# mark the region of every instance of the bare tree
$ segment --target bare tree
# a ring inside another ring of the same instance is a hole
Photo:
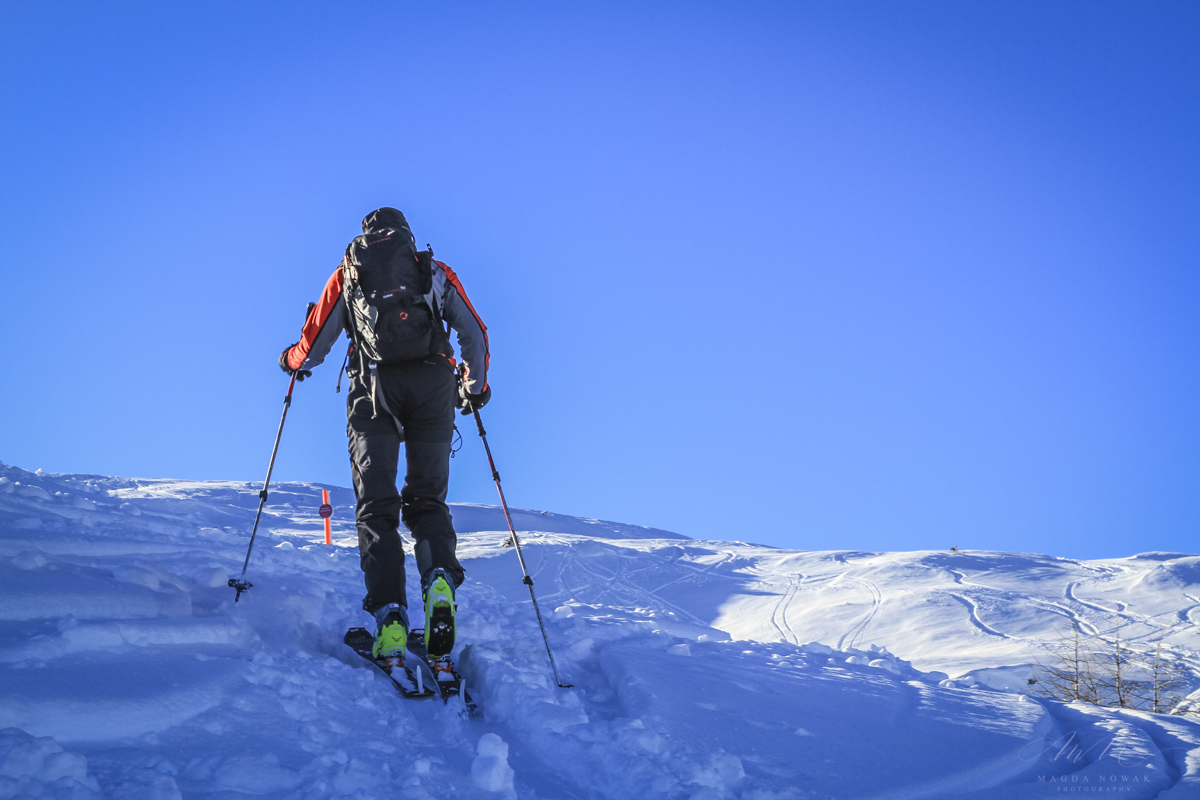
[[[1118,626],[1112,639],[1108,640],[1108,647],[1098,655],[1097,674],[1098,704],[1111,707],[1130,708],[1139,707],[1139,695],[1144,687],[1143,682],[1134,679],[1135,656],[1132,650],[1121,640],[1121,630]]]
[[[1196,713],[1181,705],[1183,698],[1179,691],[1188,683],[1188,674],[1181,660],[1172,657],[1162,646],[1165,633],[1157,639],[1152,651],[1145,655],[1145,669],[1149,677],[1146,689],[1146,698],[1149,708],[1153,713],[1174,714]]]
[[[1047,663],[1038,662],[1034,677],[1029,680],[1029,685],[1039,687],[1041,694],[1063,701],[1080,701],[1102,706],[1143,709],[1154,713],[1184,715],[1200,713],[1200,705],[1182,696],[1191,682],[1191,675],[1184,661],[1170,652],[1160,636],[1151,651],[1134,651],[1122,640],[1120,627],[1110,639],[1082,636],[1077,623],[1073,622],[1071,633],[1059,632],[1058,641],[1044,645],[1050,656]]]
[[[1037,663],[1039,675],[1035,680],[1046,696],[1065,701],[1081,701],[1095,704],[1099,703],[1099,683],[1095,671],[1097,656],[1090,644],[1081,635],[1078,624],[1072,621],[1072,634],[1059,632],[1058,641],[1044,645],[1050,654],[1049,664]]]

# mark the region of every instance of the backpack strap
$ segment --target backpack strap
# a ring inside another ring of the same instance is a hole
[[[347,331],[353,345],[359,356],[360,368],[362,368],[362,349],[358,341],[356,319],[350,297],[353,286],[351,282],[345,279],[350,271],[349,254],[349,246],[342,262],[343,276],[343,285],[342,298],[346,306],[347,320]],[[355,279],[354,284],[358,283]]]
[[[431,290],[426,296],[426,302],[430,306],[436,326],[444,333],[446,345],[451,347],[451,327],[445,320],[442,312],[445,301],[446,288],[449,284],[448,278],[444,284],[440,297],[436,290],[436,285],[431,285]],[[436,272],[440,267],[434,257],[432,246],[427,244],[427,251],[429,255],[429,266],[432,276],[436,276]]]
[[[357,331],[356,317],[350,299],[351,292],[357,284],[357,278],[352,281],[343,280],[343,299],[346,305],[348,326],[351,339],[354,347],[358,355],[360,374],[369,376],[372,405],[372,419],[378,418],[378,392],[377,363],[373,361],[366,363],[364,351],[359,342]],[[348,274],[351,270],[348,247],[343,260],[343,270]]]

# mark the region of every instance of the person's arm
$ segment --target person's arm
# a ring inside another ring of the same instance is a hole
[[[325,285],[320,299],[309,312],[302,330],[301,340],[284,351],[280,359],[280,366],[289,372],[308,371],[321,364],[346,326],[347,319],[345,305],[342,299],[342,267],[340,263]]]
[[[434,261],[446,276],[446,286],[441,309],[444,320],[457,332],[460,356],[467,366],[467,380],[472,382],[468,388],[471,395],[479,395],[489,390],[487,377],[490,355],[487,328],[469,300],[456,274],[444,262]]]

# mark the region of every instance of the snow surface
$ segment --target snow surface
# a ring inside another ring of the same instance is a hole
[[[110,798],[740,798],[1037,798],[1101,791],[1131,798],[1200,798],[1200,720],[1054,702],[1023,694],[1040,646],[1075,621],[1084,629],[1142,644],[1158,641],[1200,673],[1200,556],[1164,553],[1085,563],[1040,555],[987,552],[797,552],[732,541],[695,541],[663,531],[522,509],[516,519],[566,689],[556,688],[526,590],[498,508],[454,505],[467,581],[460,590],[459,663],[487,719],[467,721],[436,701],[406,701],[340,641],[347,627],[366,624],[349,489],[294,483],[273,486],[248,577],[256,584],[236,605],[225,580],[241,571],[258,485],[43,474],[0,465],[0,797]],[[321,487],[332,490],[334,546],[325,546],[317,509]]]

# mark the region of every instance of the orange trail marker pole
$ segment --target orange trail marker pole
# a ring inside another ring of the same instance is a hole
[[[319,509],[319,515],[324,519],[325,541],[325,545],[331,545],[331,524],[330,519],[332,515],[332,507],[329,503],[329,493],[327,489],[322,489],[322,504]]]

